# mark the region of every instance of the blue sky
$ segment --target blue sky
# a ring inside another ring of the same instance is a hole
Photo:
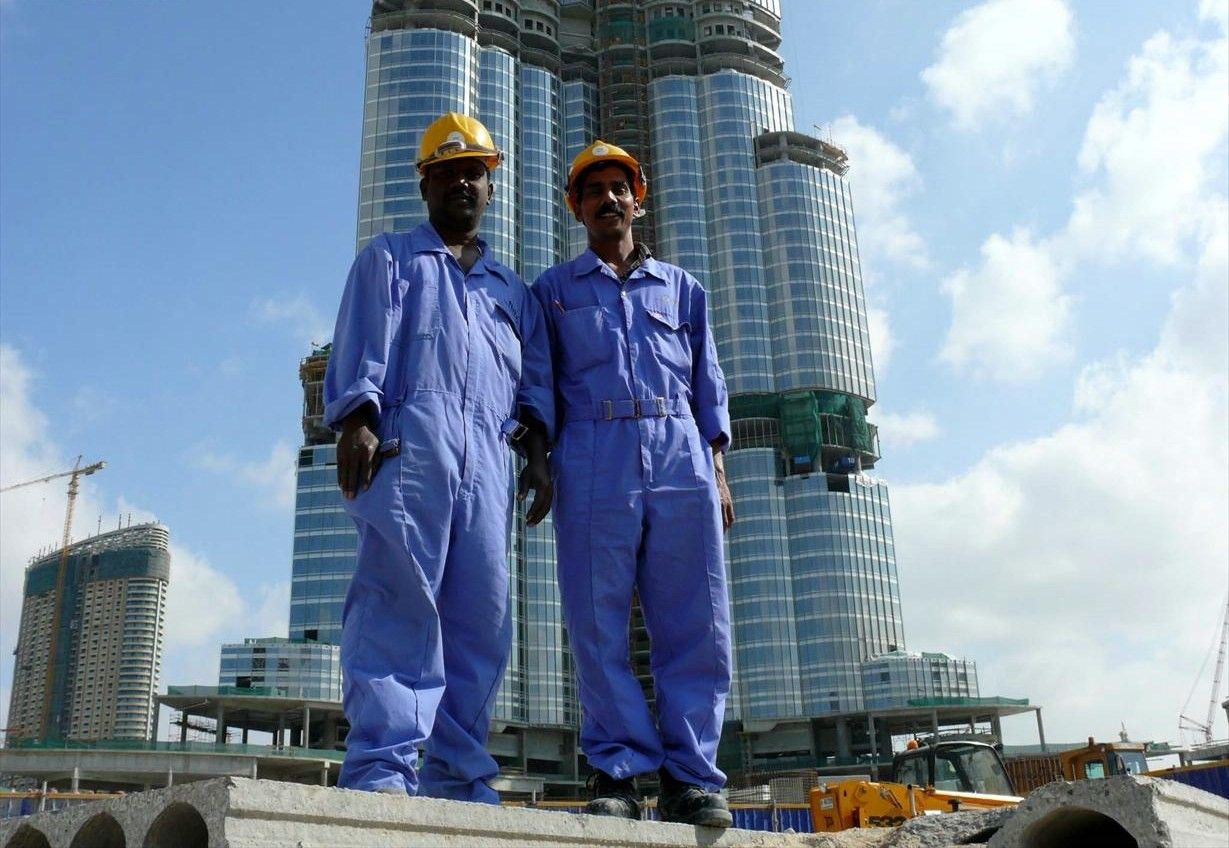
[[[825,133],[849,151],[860,246],[872,312],[883,458],[875,472],[890,481],[908,647],[976,658],[983,692],[1040,702],[1050,740],[1113,736],[1123,723],[1134,738],[1177,740],[1177,713],[1204,716],[1211,688],[1211,647],[1229,584],[1229,415],[1227,411],[1229,55],[1226,0],[1134,3],[995,0],[979,3],[783,0],[783,46],[798,129]],[[77,536],[125,516],[158,518],[172,529],[175,556],[164,683],[215,682],[219,642],[286,631],[295,448],[300,440],[297,364],[313,340],[325,341],[353,250],[367,3],[217,4],[0,0],[0,485],[67,469],[78,454],[110,465],[86,483],[77,514]],[[23,565],[37,549],[57,543],[65,501],[62,481],[0,496],[0,713],[7,710]],[[1008,742],[1035,741],[1031,719],[1007,723]],[[1229,735],[1220,711],[1215,735]]]

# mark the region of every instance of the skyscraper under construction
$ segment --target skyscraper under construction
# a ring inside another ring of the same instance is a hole
[[[10,745],[23,740],[147,740],[154,728],[166,613],[166,595],[170,565],[167,527],[151,522],[122,528],[70,545],[66,557],[60,549],[36,559],[27,567],[6,738]]]
[[[795,132],[782,59],[780,0],[375,0],[369,24],[356,246],[381,232],[409,230],[426,217],[414,164],[422,130],[444,111],[459,111],[480,117],[507,155],[481,229],[499,258],[531,282],[546,268],[585,249],[585,231],[569,216],[562,191],[570,157],[598,136],[625,148],[643,162],[651,189],[635,234],[659,256],[695,274],[710,293],[712,323],[731,396],[734,441],[726,463],[739,518],[727,538],[736,676],[728,711],[723,766],[748,771],[780,765],[823,765],[880,753],[917,713],[935,730],[958,711],[965,725],[997,720],[1012,705],[978,697],[975,664],[944,655],[906,653],[887,486],[869,473],[880,459],[876,428],[865,419],[876,392],[845,151],[830,142]],[[529,532],[517,521],[510,546],[515,642],[491,737],[492,750],[506,767],[538,774],[570,769],[578,708],[554,576],[553,538],[548,524]],[[319,406],[312,401],[328,350],[318,350],[302,366],[308,404],[301,460],[290,636],[335,639],[354,545],[332,483],[332,435],[318,431]],[[867,710],[895,712],[899,722],[867,722]]]

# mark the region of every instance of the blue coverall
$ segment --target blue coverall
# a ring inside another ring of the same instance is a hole
[[[730,444],[727,393],[707,321],[707,294],[696,280],[677,267],[649,257],[623,283],[591,250],[544,273],[533,286],[550,330],[560,434],[550,459],[556,480],[554,516],[563,612],[576,662],[584,717],[580,742],[590,764],[619,780],[665,767],[676,779],[713,790],[723,786],[726,777],[715,764],[730,679],[729,617],[720,510],[710,443]],[[629,663],[628,628],[633,589],[638,592],[651,640],[651,664],[656,693],[656,719],[650,711]]]
[[[485,783],[499,771],[485,747],[489,718],[510,647],[506,545],[510,506],[508,434],[515,429],[517,416],[535,416],[552,435],[555,418],[548,339],[539,306],[517,274],[493,259],[481,240],[482,255],[466,275],[429,223],[408,233],[379,235],[355,258],[341,303],[325,383],[325,423],[337,428],[344,417],[367,401],[378,408],[381,449],[390,451],[369,488],[345,503],[358,528],[357,564],[344,605],[341,653],[344,707],[351,726],[339,784],[348,788],[406,790],[409,794],[498,803],[498,794]],[[416,752],[425,742],[426,762],[416,775]]]

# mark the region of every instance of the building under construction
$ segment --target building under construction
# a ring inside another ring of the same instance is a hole
[[[167,527],[148,522],[104,533],[69,546],[66,558],[60,549],[34,559],[27,568],[8,719],[7,744],[24,740],[145,740],[151,738],[156,714],[156,695],[160,676],[170,560]]]

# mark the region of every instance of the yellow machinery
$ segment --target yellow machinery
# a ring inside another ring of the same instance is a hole
[[[1005,766],[1017,791],[1025,793],[1057,779],[1073,780],[1096,779],[1126,774],[1146,774],[1148,770],[1144,743],[1120,742],[1099,743],[1090,737],[1086,746],[1056,753],[1019,756],[1008,759]]]
[[[810,804],[815,832],[831,832],[857,827],[896,827],[913,817],[959,811],[1014,806],[1023,799],[1017,796],[997,751],[989,745],[965,741],[951,741],[910,748],[894,757],[893,768],[895,782],[878,782],[859,779],[847,779],[823,785],[810,791]]]

